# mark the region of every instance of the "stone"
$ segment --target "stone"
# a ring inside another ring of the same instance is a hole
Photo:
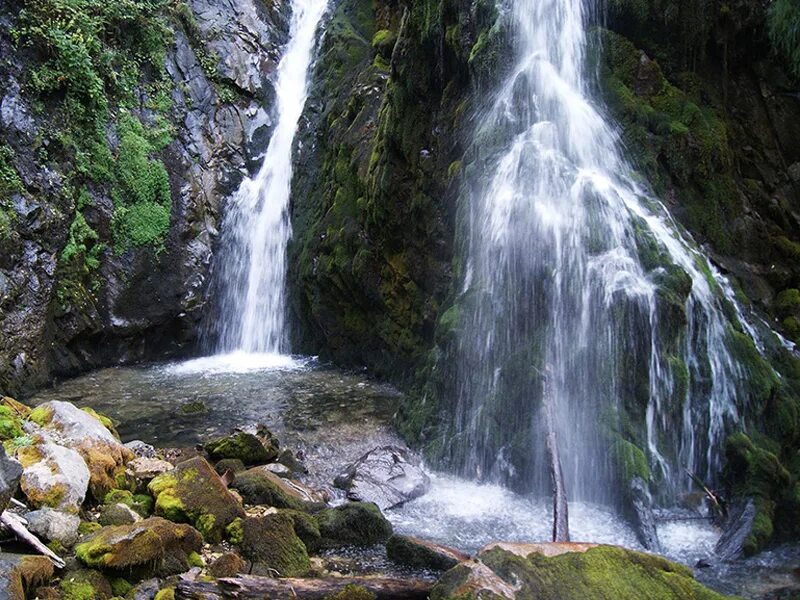
[[[391,524],[387,521],[377,506],[373,503],[351,502],[318,512],[315,516],[319,525],[322,547],[331,547],[347,545],[358,546],[369,546],[385,542],[389,539],[393,532]]]
[[[278,463],[271,463],[263,467],[273,473],[282,477],[287,477],[291,474],[291,470],[286,466],[282,464]]]
[[[267,463],[276,459],[279,453],[277,446],[269,443],[269,438],[266,439],[266,445],[259,438],[252,434],[244,432],[237,432],[205,444],[205,448],[212,460],[233,459],[239,459],[246,465],[258,465]]]
[[[174,468],[173,463],[155,458],[145,457],[137,457],[126,464],[126,472],[131,476],[139,480],[148,481],[163,473],[170,471]]]
[[[142,520],[142,517],[134,510],[125,504],[121,503],[114,503],[103,507],[97,522],[104,526],[113,525],[123,525],[136,523]]]
[[[155,513],[176,522],[187,522],[194,525],[208,542],[216,542],[221,540],[226,528],[234,519],[244,517],[244,509],[236,497],[231,494],[219,476],[207,461],[199,456],[176,465],[174,470],[160,475],[151,481],[147,488],[155,498]]]
[[[753,528],[757,513],[755,505],[751,498],[739,499],[731,503],[728,516],[723,526],[723,532],[715,547],[715,554],[720,560],[727,561],[738,559],[744,554],[744,546]]]
[[[186,524],[176,524],[159,517],[151,517],[134,524],[104,527],[92,534],[75,548],[77,558],[86,566],[108,572],[131,574],[137,579],[178,574],[188,570],[192,553],[198,553],[202,548],[202,537],[198,531]]]
[[[50,508],[43,508],[38,510],[29,512],[25,516],[29,530],[48,541],[56,541],[67,547],[73,546],[78,538],[78,528],[80,524],[80,519],[77,515],[63,512]]]
[[[4,511],[17,490],[23,473],[23,467],[18,461],[12,458],[7,455],[4,446],[0,442],[0,514]]]
[[[30,505],[36,508],[49,507],[76,514],[86,496],[90,480],[90,472],[82,456],[73,449],[58,445],[41,439],[33,445],[18,448],[16,454],[23,467],[23,472],[20,482],[20,486]]]
[[[470,559],[470,555],[443,545],[413,537],[403,536],[395,534],[388,541],[386,545],[387,557],[396,562],[410,567],[422,569],[444,571],[454,567],[459,563]]]
[[[42,427],[57,443],[74,449],[83,457],[90,472],[90,489],[94,497],[99,501],[111,489],[115,488],[115,477],[119,468],[134,457],[133,452],[122,445],[102,421],[98,415],[79,409],[71,403],[60,401],[49,401],[38,406],[30,414],[30,420]]]
[[[572,543],[492,543],[483,548],[476,559],[460,563],[441,577],[430,593],[430,600],[446,600],[458,598],[482,598],[487,597],[510,600],[540,598],[557,598],[561,600],[597,600],[611,598],[622,600],[637,600],[643,598],[685,600],[721,600],[725,597],[705,587],[694,579],[691,569],[658,556],[637,552],[614,546]]]
[[[134,440],[124,444],[125,447],[132,452],[136,457],[143,458],[156,458],[156,451],[155,447],[140,440]]]
[[[24,600],[29,597],[33,597],[34,590],[43,585],[47,584],[53,576],[54,570],[53,564],[47,557],[6,553],[0,551],[0,599],[7,600]]]
[[[421,468],[419,459],[413,456],[409,450],[396,446],[383,446],[367,452],[335,479],[334,485],[347,491],[347,498],[355,501],[374,502],[382,510],[398,506],[426,493],[430,487],[430,479]]]
[[[247,504],[258,505],[262,504],[279,508],[292,508],[302,510],[310,504],[323,503],[323,498],[315,491],[294,481],[283,478],[273,473],[262,465],[237,474],[231,486],[238,491]]]
[[[239,459],[223,459],[215,464],[215,471],[221,476],[225,474],[226,472],[231,471],[235,474],[245,470],[245,464]]]
[[[654,514],[652,508],[652,499],[646,482],[638,476],[632,478],[629,483],[628,499],[630,503],[631,519],[640,542],[646,550],[656,553],[661,553],[661,546],[657,531]]]
[[[108,579],[99,572],[91,569],[70,570],[63,575],[59,584],[59,588],[64,600],[81,600],[90,598],[93,600],[108,600],[114,595],[111,584]]]
[[[236,575],[247,571],[247,563],[237,554],[229,552],[218,557],[210,564],[208,569],[211,575],[216,578],[228,577],[232,577]]]
[[[311,567],[306,547],[295,532],[293,520],[287,515],[278,513],[259,517],[248,517],[242,522],[243,536],[241,547],[243,556],[253,562],[253,573],[261,575],[275,575],[283,577],[295,577],[305,575]]]

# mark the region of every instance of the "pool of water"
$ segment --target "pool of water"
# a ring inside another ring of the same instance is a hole
[[[278,436],[282,445],[299,453],[309,470],[306,482],[341,496],[331,485],[334,477],[346,466],[377,445],[403,444],[390,423],[404,396],[396,389],[360,373],[347,372],[326,366],[313,358],[267,354],[232,354],[173,363],[102,369],[59,384],[28,399],[33,404],[55,399],[92,407],[114,419],[123,440],[140,439],[160,447],[193,446],[235,429],[264,424]],[[398,533],[418,536],[472,552],[492,541],[549,541],[552,527],[550,498],[525,498],[497,485],[482,484],[432,472],[430,493],[386,514]],[[760,554],[757,558],[695,570],[698,578],[718,590],[751,598],[772,597],[773,590],[797,584],[796,567],[800,565],[800,547],[787,547]],[[628,523],[606,507],[582,503],[570,503],[569,512],[571,540],[617,544],[634,549],[642,549]],[[658,531],[666,556],[690,566],[711,556],[720,531],[705,521],[664,521],[659,524]],[[368,551],[363,556],[346,558],[357,563],[373,561],[376,569],[384,568],[384,558]]]

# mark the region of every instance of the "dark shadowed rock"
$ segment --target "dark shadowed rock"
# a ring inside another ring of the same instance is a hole
[[[2,444],[0,444],[0,514],[5,509],[18,488],[23,471],[22,465],[17,461],[7,455]]]
[[[409,450],[395,446],[383,446],[370,451],[360,458],[335,479],[334,484],[338,487],[347,491],[347,497],[353,501],[373,502],[382,510],[401,505],[426,493],[430,486],[430,479],[421,468],[419,459],[413,456]]]
[[[652,508],[652,498],[645,482],[640,477],[634,477],[629,483],[629,500],[631,504],[631,518],[638,538],[646,550],[657,553],[661,553],[661,545],[659,540]]]
[[[413,537],[403,536],[395,534],[387,541],[386,548],[388,558],[398,563],[417,568],[443,571],[454,567],[459,563],[470,559],[470,555],[443,545]]]
[[[744,545],[752,529],[757,512],[752,499],[736,501],[730,508],[728,518],[724,526],[723,533],[715,547],[716,556],[722,560],[734,560],[742,556]]]

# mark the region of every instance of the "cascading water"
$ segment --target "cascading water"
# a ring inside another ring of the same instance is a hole
[[[684,468],[712,480],[719,464],[719,451],[725,431],[741,418],[737,402],[744,373],[727,349],[737,321],[725,317],[726,299],[707,260],[684,237],[663,206],[635,182],[633,171],[622,157],[616,132],[591,101],[585,71],[587,0],[514,0],[504,9],[514,47],[514,63],[477,130],[475,140],[504,138],[481,178],[468,180],[462,198],[464,284],[456,304],[460,315],[452,371],[454,420],[445,433],[452,441],[443,452],[443,462],[469,476],[505,481],[517,488],[548,494],[551,486],[545,460],[542,406],[543,373],[547,373],[567,491],[571,499],[610,502],[618,496],[612,483],[622,463],[631,475],[649,467],[660,493],[670,498],[690,485]]]
[[[217,351],[222,354],[237,351],[249,353],[284,353],[288,351],[285,327],[286,246],[291,236],[289,213],[290,187],[292,175],[292,145],[308,92],[308,70],[312,60],[318,26],[327,8],[327,0],[293,0],[289,39],[278,67],[275,87],[277,103],[276,110],[277,124],[273,132],[260,169],[255,178],[246,178],[230,202],[228,211],[222,225],[223,245],[217,274],[220,293]]]

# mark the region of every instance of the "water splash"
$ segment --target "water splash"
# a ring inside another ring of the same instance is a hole
[[[447,434],[453,441],[442,460],[463,474],[500,481],[544,493],[550,488],[544,458],[541,407],[542,374],[547,367],[553,372],[551,385],[567,489],[572,499],[606,503],[618,497],[612,480],[621,454],[634,461],[637,446],[643,449],[662,496],[674,496],[690,487],[685,468],[712,481],[718,469],[723,435],[740,420],[741,382],[746,374],[727,350],[732,329],[740,325],[726,316],[727,297],[716,272],[659,201],[640,185],[621,153],[617,132],[592,102],[584,73],[587,8],[582,0],[513,0],[505,16],[514,44],[514,63],[476,133],[476,140],[507,137],[486,176],[466,182],[462,202],[466,262],[454,367],[453,421]]]
[[[278,67],[275,87],[277,122],[259,171],[254,178],[246,178],[231,200],[222,227],[224,244],[218,274],[221,292],[218,351],[224,353],[239,351],[254,353],[284,353],[288,351],[285,327],[286,246],[291,236],[291,226],[288,213],[292,172],[292,145],[308,92],[308,71],[312,60],[318,26],[327,8],[327,0],[293,0],[289,40]]]

